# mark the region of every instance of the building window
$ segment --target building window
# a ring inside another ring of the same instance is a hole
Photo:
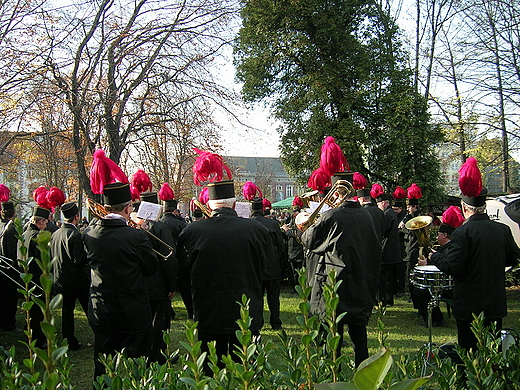
[[[282,185],[276,185],[276,191],[283,191],[283,189]]]
[[[286,188],[286,197],[292,197],[293,195],[293,186],[291,185],[287,185]]]

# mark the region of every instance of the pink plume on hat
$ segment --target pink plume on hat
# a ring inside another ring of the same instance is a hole
[[[297,196],[295,197],[294,198],[292,204],[294,206],[299,206],[301,208],[304,206],[303,201],[301,198],[302,197]]]
[[[454,228],[461,226],[465,219],[459,207],[454,206],[450,206],[442,215],[442,223],[443,223],[450,226]]]
[[[65,203],[66,197],[62,190],[56,187],[51,187],[47,193],[46,195],[48,203],[54,208],[60,206],[64,203]]]
[[[415,183],[413,183],[407,190],[407,195],[408,199],[418,199],[422,198],[422,191],[420,187]]]
[[[244,185],[242,189],[242,194],[245,199],[249,201],[251,201],[253,198],[258,197],[263,198],[263,195],[259,187],[251,181],[247,181]]]
[[[196,204],[195,203],[195,198],[191,198],[193,199],[190,199],[189,206],[191,212],[195,211],[197,208]]]
[[[54,207],[50,203],[47,198],[47,193],[48,191],[44,192],[40,192],[36,199],[36,203],[39,205],[37,206],[50,210]]]
[[[392,195],[392,198],[395,199],[402,199],[406,198],[407,194],[406,190],[405,190],[401,187],[397,186]]]
[[[152,188],[152,183],[147,173],[142,169],[138,169],[137,171],[132,177],[131,183],[132,185],[140,194],[148,192],[151,192]]]
[[[202,185],[203,182],[208,181],[210,182],[221,181],[225,171],[230,181],[232,178],[231,170],[225,165],[222,157],[217,154],[206,151],[199,150],[198,148],[194,148],[193,151],[199,154],[193,166],[194,182],[197,185]]]
[[[272,208],[272,204],[271,203],[267,198],[263,198],[262,202],[264,210],[266,209],[270,209]]]
[[[323,168],[319,167],[319,168],[313,171],[310,176],[307,185],[311,189],[319,191],[320,193],[324,193],[325,186],[331,186],[331,177]]]
[[[205,205],[208,202],[209,198],[209,189],[208,187],[204,187],[204,189],[200,192],[199,197],[199,202]]]
[[[38,203],[37,201],[38,197],[41,193],[45,193],[45,195],[48,191],[48,189],[44,186],[39,186],[33,191],[32,195],[35,202]]]
[[[107,157],[102,149],[99,149],[94,152],[90,173],[90,183],[93,193],[98,194],[102,194],[105,185],[118,181],[122,183],[128,183],[129,181],[127,176],[115,162]]]
[[[474,197],[480,195],[482,188],[482,178],[481,173],[479,169],[477,160],[473,157],[469,157],[461,167],[459,170],[459,186],[461,190],[462,194],[468,197]]]
[[[4,184],[0,184],[0,202],[8,202],[10,197],[10,189],[6,186]]]
[[[358,172],[354,172],[353,177],[353,185],[354,189],[358,190],[359,189],[363,189],[367,186],[368,182],[368,181],[363,175]]]
[[[170,186],[169,183],[163,183],[158,193],[159,198],[164,201],[172,200],[175,198],[173,190]]]
[[[380,195],[384,193],[384,188],[378,183],[374,183],[371,188],[370,192],[370,196],[375,199],[379,197]]]
[[[132,202],[136,202],[136,201],[140,200],[140,193],[131,183],[130,188],[131,198]]]
[[[329,135],[325,140],[324,144],[321,149],[320,163],[320,167],[331,177],[335,172],[350,171],[349,165],[339,145],[335,143],[335,139]]]

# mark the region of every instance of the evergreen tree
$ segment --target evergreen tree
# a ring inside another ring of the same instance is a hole
[[[411,80],[412,73],[406,65],[406,58],[401,49],[396,25],[379,3],[355,0],[347,1],[302,0],[296,1],[244,0],[242,12],[243,24],[238,36],[235,48],[235,63],[237,67],[237,78],[243,83],[242,96],[249,101],[267,100],[271,102],[274,116],[281,121],[281,157],[288,171],[304,182],[318,165],[320,148],[326,136],[333,136],[344,151],[352,170],[368,174],[370,180],[380,182],[390,190],[396,185],[407,186],[414,182],[422,187],[428,200],[439,200],[440,171],[432,146],[442,140],[440,129],[430,126],[426,100],[414,91]]]

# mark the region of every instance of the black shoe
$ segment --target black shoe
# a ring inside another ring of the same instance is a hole
[[[272,330],[277,331],[281,330],[283,329],[282,325],[273,325],[272,328]]]
[[[78,342],[78,343],[73,345],[69,345],[69,350],[74,351],[76,351],[82,348],[83,346],[83,344]]]

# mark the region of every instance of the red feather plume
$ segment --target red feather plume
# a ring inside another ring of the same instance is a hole
[[[415,183],[413,183],[407,190],[407,195],[408,199],[418,199],[422,198],[422,191],[420,187]]]
[[[350,171],[349,165],[339,145],[335,143],[335,139],[330,136],[326,138],[324,144],[321,149],[320,162],[320,167],[331,177],[335,172]]]
[[[258,186],[252,182],[251,181],[247,181],[244,185],[242,189],[242,194],[245,199],[249,201],[251,201],[253,198],[258,197],[263,198],[263,196],[262,192]]]
[[[406,190],[405,190],[401,187],[397,186],[392,195],[392,198],[395,199],[402,199],[406,198],[407,194]]]
[[[131,198],[132,202],[136,202],[140,200],[140,193],[131,183],[130,188]]]
[[[313,171],[310,176],[307,185],[311,189],[319,191],[320,193],[324,193],[325,186],[331,186],[331,177],[323,168],[319,167],[319,168]]]
[[[48,202],[52,207],[56,207],[61,206],[64,202],[65,204],[66,197],[62,190],[56,187],[51,187],[47,193],[46,195]]]
[[[354,172],[353,177],[353,185],[354,189],[358,190],[359,189],[363,189],[367,186],[368,182],[368,181],[363,175],[358,172]]]
[[[36,202],[40,208],[41,207],[50,210],[52,210],[53,207],[52,206],[49,202],[47,198],[47,192],[40,192],[40,193],[37,197]]]
[[[32,195],[35,202],[38,203],[37,201],[38,197],[41,193],[45,193],[45,195],[48,191],[48,189],[44,186],[39,186],[33,191]]]
[[[299,206],[301,209],[304,205],[302,200],[299,196],[295,196],[297,197],[294,197],[292,204],[294,206]]]
[[[221,181],[225,171],[230,181],[232,178],[231,170],[225,165],[222,157],[217,154],[212,153],[208,151],[204,151],[194,148],[193,151],[199,154],[193,166],[194,179],[194,183],[200,186],[204,182],[208,181],[209,182]]]
[[[270,201],[266,198],[263,198],[262,202],[264,210],[267,209],[271,209],[272,205]]]
[[[139,169],[132,177],[131,183],[132,185],[140,194],[148,192],[151,192],[152,188],[152,183],[149,177],[145,171],[141,169]]]
[[[208,202],[209,198],[209,189],[208,187],[204,187],[204,189],[200,192],[199,197],[199,202],[205,205]]]
[[[168,183],[163,183],[158,193],[159,198],[164,201],[172,200],[175,198],[173,190],[169,185]]]
[[[465,219],[459,207],[454,206],[450,206],[442,215],[442,222],[445,224],[450,226],[454,228],[461,226]]]
[[[93,193],[98,194],[102,194],[105,185],[118,181],[122,183],[128,183],[129,181],[127,176],[115,162],[107,157],[102,149],[99,149],[94,152],[90,173],[90,183]]]
[[[482,178],[481,173],[478,167],[478,162],[474,157],[470,157],[464,163],[459,170],[459,186],[461,190],[462,194],[468,197],[473,197],[477,196],[481,193],[482,189]]]
[[[375,199],[385,192],[383,187],[378,183],[374,183],[371,188],[370,192],[370,196]]]
[[[0,184],[0,202],[8,202],[10,197],[10,191],[8,187],[3,184]]]

